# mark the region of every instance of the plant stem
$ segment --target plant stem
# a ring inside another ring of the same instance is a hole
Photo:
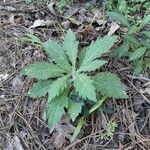
[[[104,96],[98,101],[97,102],[90,110],[89,113],[90,114],[100,107],[106,99],[108,97]]]

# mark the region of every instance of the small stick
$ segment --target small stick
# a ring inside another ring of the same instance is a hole
[[[140,77],[128,75],[126,75],[130,78],[135,79],[139,79],[147,81],[150,81],[150,79],[145,77]]]

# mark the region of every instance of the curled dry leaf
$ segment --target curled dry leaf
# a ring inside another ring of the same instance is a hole
[[[69,29],[70,25],[70,21],[67,20],[61,23],[64,29],[67,29],[65,30]]]
[[[13,141],[14,149],[17,150],[24,150],[20,140],[18,137],[19,136],[14,136]]]
[[[0,81],[5,80],[8,78],[9,74],[5,73],[7,74],[0,74]]]
[[[56,129],[55,127],[56,133],[54,133],[52,137],[53,141],[53,145],[57,148],[58,148],[58,149],[62,147],[62,146],[65,142],[65,133],[61,127],[60,125],[57,125]]]
[[[86,22],[88,17],[87,16],[87,9],[83,8],[81,8],[78,12],[78,21],[82,22],[80,23]]]
[[[107,35],[111,36],[112,35],[118,30],[120,26],[115,22],[114,21],[111,25],[110,29]]]
[[[55,22],[51,20],[45,20],[47,21],[39,19],[37,21],[36,19],[32,26],[29,27],[31,28],[42,27],[46,26],[49,27],[53,25],[54,25]]]
[[[80,10],[80,6],[78,5],[75,6],[71,7],[70,6],[69,10],[64,13],[64,16],[68,17],[72,17],[74,15]]]
[[[107,22],[104,18],[104,16],[102,12],[103,11],[101,11],[97,9],[92,8],[94,9],[91,10],[94,16],[93,20],[94,19],[93,21],[97,21],[95,22],[99,23],[97,24],[101,26],[102,25],[106,24]]]
[[[103,19],[99,19],[95,21],[99,24],[98,25],[106,24],[106,20],[105,22]]]
[[[138,115],[138,114],[129,109],[124,109],[122,110],[124,117],[124,121],[127,123],[133,123],[134,120],[135,122],[135,120]]]
[[[24,150],[24,149],[18,136],[14,135],[16,136],[11,137],[10,134],[6,133],[7,139],[6,143],[8,144],[5,146],[5,150]]]
[[[103,15],[101,11],[98,9],[94,9],[94,8],[91,10],[92,12],[96,19],[97,18],[98,19],[102,19]]]
[[[52,140],[53,138],[53,145],[56,146],[54,147],[58,149],[62,147],[66,140],[67,139],[71,140],[69,139],[71,139],[71,135],[74,131],[75,127],[73,126],[69,123],[67,124],[60,124],[56,125],[55,130],[57,132],[53,133]]]
[[[9,22],[14,25],[15,23],[15,18],[14,20],[15,15],[13,13],[11,14],[10,14],[9,18]]]
[[[12,81],[12,88],[13,92],[18,93],[20,93],[23,87],[23,82],[19,76],[16,76]]]
[[[101,124],[103,129],[107,124],[108,122],[106,117],[104,113],[102,111],[101,114]]]
[[[53,143],[54,147],[58,149],[61,148],[66,141],[66,139],[71,140],[71,134],[74,132],[75,128],[74,126],[70,124],[70,118],[67,113],[66,115],[64,115],[61,121],[61,123],[56,125],[51,131],[52,131],[51,134],[53,131],[53,137],[52,135]]]
[[[16,11],[16,8],[15,8],[11,6],[5,6],[7,7],[3,6],[0,5],[0,10],[3,10],[11,12]]]
[[[51,2],[47,5],[49,9],[52,14],[56,15],[56,13],[54,9],[55,2]]]
[[[11,13],[8,19],[9,23],[13,25],[17,25],[17,24],[21,23],[22,19],[22,16],[21,15],[17,15],[13,13]]]

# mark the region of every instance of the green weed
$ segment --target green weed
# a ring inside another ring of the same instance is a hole
[[[59,123],[63,115],[67,112],[70,114],[70,117],[74,122],[78,116],[80,116],[83,109],[87,102],[93,104],[90,110],[88,110],[90,114],[99,108],[101,105],[107,98],[112,97],[117,99],[120,98],[127,98],[124,85],[120,81],[120,80],[115,74],[108,72],[103,72],[99,73],[95,72],[96,75],[91,76],[90,72],[92,72],[100,68],[107,63],[107,61],[99,59],[101,55],[108,52],[117,40],[117,36],[105,36],[102,38],[98,38],[95,42],[93,41],[89,46],[85,48],[80,52],[78,50],[78,46],[79,42],[76,40],[76,36],[72,30],[68,30],[64,36],[62,42],[51,40],[45,42],[41,42],[38,38],[30,34],[26,40],[30,41],[34,45],[38,44],[36,45],[42,47],[49,57],[50,62],[40,61],[28,65],[22,69],[21,74],[37,79],[37,82],[30,88],[27,95],[33,98],[38,98],[47,94],[48,94],[47,104],[46,108],[48,124],[50,128],[54,127],[58,123]],[[84,122],[84,118],[79,119],[79,125],[75,133],[76,135]],[[73,95],[77,95],[78,98],[73,98]]]
[[[118,126],[119,125],[115,122],[109,122],[104,128],[104,132],[100,134],[101,139],[107,140],[113,137],[114,135],[115,130]]]
[[[130,15],[132,16],[136,13],[142,10],[145,11],[147,11],[147,13],[150,9],[150,2],[149,2],[146,0],[107,0],[105,1],[107,10],[111,11],[115,11],[122,14],[126,16]]]
[[[135,25],[136,24],[131,25],[128,19],[126,18],[122,15],[116,12],[108,12],[107,14],[114,20],[119,22],[122,25],[128,28],[128,30],[127,34],[123,35],[123,42],[121,46],[119,46],[115,52],[115,55],[119,57],[128,57],[129,59],[130,62],[131,60],[134,64],[135,68],[135,73],[137,74],[141,73],[144,69],[149,69],[150,67],[150,31],[144,31],[144,27],[148,24],[150,23],[150,14],[147,14],[142,20],[142,21]]]

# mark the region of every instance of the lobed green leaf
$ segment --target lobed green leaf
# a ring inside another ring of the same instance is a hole
[[[81,66],[78,71],[81,72],[86,72],[89,71],[87,72],[93,71],[101,67],[105,64],[107,63],[107,61],[99,60],[95,60],[91,62],[90,62],[85,65]]]
[[[54,59],[55,63],[60,67],[65,70],[70,71],[71,69],[71,67],[69,63],[66,55],[64,50],[63,49],[62,45],[60,44],[56,41],[50,40],[52,41],[48,41],[43,44],[43,46],[46,52],[51,59]]]
[[[150,39],[146,39],[148,40],[144,40],[140,41],[141,46],[146,47],[148,49],[150,49]]]
[[[150,13],[148,14],[144,17],[144,18],[141,23],[140,28],[143,28],[146,24],[150,23]]]
[[[150,39],[150,31],[143,31],[142,33]]]
[[[38,98],[42,96],[45,96],[47,94],[52,82],[51,80],[47,80],[45,81],[40,81],[34,84],[33,85],[29,90],[28,92],[28,96],[32,97],[33,98]]]
[[[47,112],[48,124],[49,128],[51,128],[58,124],[60,121],[62,117],[65,113],[65,112],[64,108],[68,108],[68,97],[64,94],[62,95],[58,96],[60,97],[55,97],[52,101],[48,102],[47,109],[46,108]]]
[[[100,73],[93,77],[94,83],[95,86],[97,91],[104,96],[108,97],[119,98],[126,98],[128,97],[125,91],[125,87],[120,81],[120,80],[115,74],[109,73],[105,72],[107,73]]]
[[[134,70],[134,74],[137,75],[141,74],[144,68],[144,64],[143,60],[134,60],[133,62],[134,64],[134,68],[135,66]]]
[[[89,47],[87,47],[85,55],[81,65],[81,67],[86,65],[87,64],[91,62],[102,55],[103,54],[109,51],[112,46],[113,46],[117,39],[117,36],[106,36],[102,38],[98,38],[94,43],[93,41]]]
[[[54,64],[52,64],[42,61],[38,61],[40,62],[35,62],[26,66],[26,67],[21,70],[21,74],[24,75],[26,75],[33,78],[42,79],[42,80],[54,77],[59,77],[63,75],[64,71],[60,68]]]
[[[54,98],[57,96],[59,96],[67,86],[68,82],[67,81],[68,76],[64,76],[62,77],[57,79],[56,81],[52,82],[50,89],[49,87],[48,96],[49,94],[48,98],[48,102],[49,102]]]
[[[128,42],[124,42],[119,48],[118,47],[114,54],[119,57],[128,56],[129,54],[128,55],[129,47],[129,43]]]
[[[76,91],[79,95],[80,96],[85,99],[86,99],[86,98],[95,102],[96,100],[96,96],[95,87],[93,86],[93,82],[90,77],[84,74],[78,74],[76,77],[75,81],[74,79],[74,86]]]
[[[140,44],[138,40],[132,35],[128,35],[128,34],[124,36],[124,40],[125,38],[126,42],[130,42],[128,43],[132,44],[137,47],[141,45]]]
[[[139,32],[140,28],[134,25],[130,27],[128,31],[128,34],[131,34],[129,35]]]
[[[129,28],[130,27],[130,23],[129,22],[124,16],[119,13],[115,12],[107,12],[107,15],[113,19],[114,20],[119,22],[123,25]]]
[[[79,102],[77,102],[70,100],[69,102],[68,111],[73,122],[74,121],[75,121],[76,118],[79,114],[79,112],[80,114],[82,109],[83,103]]]
[[[130,56],[129,60],[131,61],[141,58],[145,53],[147,49],[146,47],[141,47],[139,48],[133,52]]]
[[[69,58],[69,59],[74,67],[75,67],[76,63],[77,56],[78,50],[78,42],[76,38],[75,33],[71,30],[69,29],[65,35],[64,34],[64,38],[63,47],[66,52],[66,53]]]

